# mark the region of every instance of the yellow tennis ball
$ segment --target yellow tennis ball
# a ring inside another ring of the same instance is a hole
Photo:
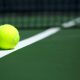
[[[18,30],[13,26],[9,24],[3,24],[5,25],[1,25],[0,28],[0,48],[3,49],[12,49],[16,46],[20,39],[20,36]]]

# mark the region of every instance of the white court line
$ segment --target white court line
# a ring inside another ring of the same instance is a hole
[[[27,46],[32,44],[43,39],[48,37],[53,34],[57,33],[60,29],[61,28],[56,27],[58,28],[51,28],[44,31],[31,37],[24,40],[20,41],[16,47],[14,49],[10,50],[0,50],[0,58],[1,58],[15,51]]]

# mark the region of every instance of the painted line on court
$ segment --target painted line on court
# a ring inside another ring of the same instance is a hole
[[[60,28],[58,27],[54,28],[51,28],[44,31],[33,36],[29,38],[23,40],[18,43],[18,44],[14,49],[10,50],[0,50],[0,58],[1,58],[12,53],[13,52],[25,47],[32,44],[37,42],[50,36],[51,35],[52,35],[58,32],[59,30],[60,32]]]

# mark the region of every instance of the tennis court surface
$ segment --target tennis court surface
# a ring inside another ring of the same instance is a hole
[[[55,34],[50,36],[49,37],[42,40],[31,45],[27,46],[26,47],[16,51],[11,54],[8,55],[0,59],[0,75],[2,80],[34,80],[76,80],[78,78],[79,80],[80,62],[80,30],[78,29],[63,29],[65,30],[61,30]],[[26,38],[30,37],[43,31],[45,30],[20,30],[21,37],[21,41],[22,40]]]
[[[10,50],[1,50],[0,48],[0,80],[80,80],[80,1],[78,0],[34,0],[0,0],[0,25],[5,24],[10,24],[14,26],[19,30],[21,38],[19,43],[14,49]]]

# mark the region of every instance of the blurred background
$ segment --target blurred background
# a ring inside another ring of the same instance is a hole
[[[25,12],[29,13],[32,12],[46,12],[44,11],[49,12],[54,12],[52,11],[57,12],[70,12],[79,11],[80,7],[80,1],[78,0],[0,0],[0,10],[3,12],[22,12],[20,13]]]
[[[80,0],[0,0],[0,24],[2,24],[7,23],[12,24],[19,28],[46,28],[60,25],[60,24],[69,20],[73,20],[72,19],[79,16],[80,10]]]

